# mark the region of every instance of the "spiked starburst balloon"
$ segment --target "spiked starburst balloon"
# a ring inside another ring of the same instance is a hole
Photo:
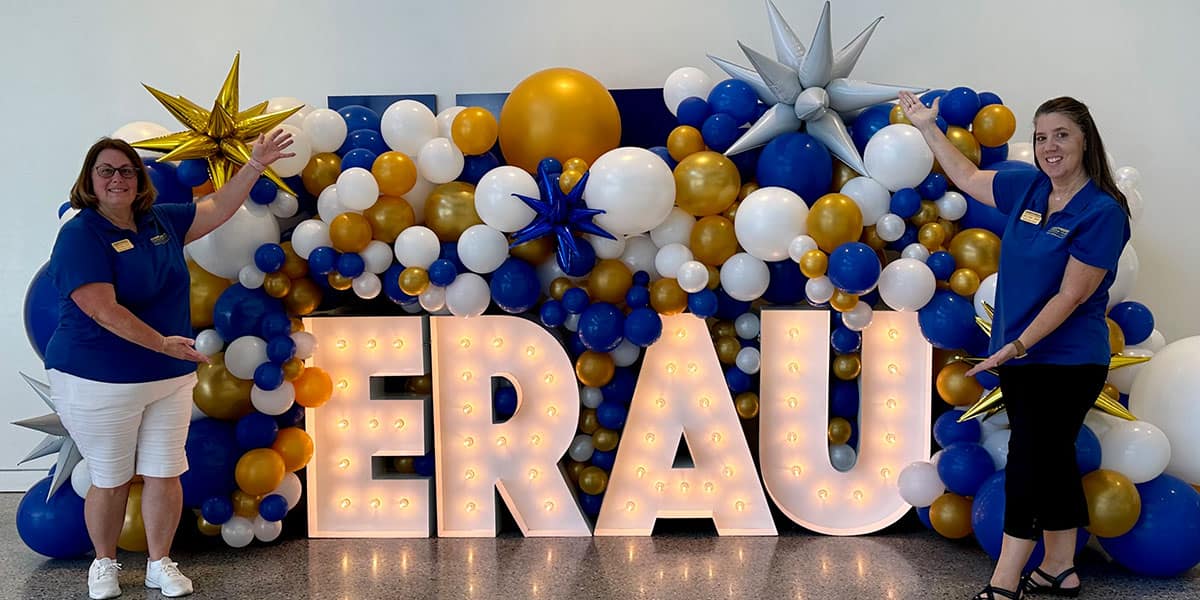
[[[211,111],[205,110],[195,103],[181,96],[173,96],[147,85],[143,86],[188,130],[134,143],[135,148],[166,152],[158,161],[172,160],[203,159],[207,161],[214,189],[218,189],[228,181],[237,167],[244,165],[251,157],[250,145],[261,134],[272,130],[303,107],[299,106],[277,112],[263,114],[269,104],[264,101],[240,112],[238,87],[240,52],[235,58],[225,81],[218,92]],[[269,167],[263,174],[285,191],[295,194]]]
[[[539,199],[517,194],[513,194],[536,212],[535,219],[528,225],[513,234],[512,247],[543,237],[553,235],[556,241],[556,256],[560,267],[568,273],[582,272],[585,266],[590,270],[590,265],[579,265],[581,257],[575,235],[590,234],[615,240],[615,236],[594,223],[593,218],[598,214],[604,214],[604,210],[587,208],[582,199],[589,173],[584,174],[568,194],[560,189],[557,173],[553,173],[544,164],[538,166]]]
[[[45,433],[46,437],[17,464],[22,464],[31,460],[57,453],[58,455],[55,471],[47,497],[48,500],[65,482],[70,480],[72,471],[82,458],[81,453],[65,428],[51,399],[49,386],[22,373],[21,376],[52,411],[47,414],[15,422],[12,424]]]

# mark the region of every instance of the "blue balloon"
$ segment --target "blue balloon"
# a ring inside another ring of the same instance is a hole
[[[578,323],[578,335],[588,349],[598,352],[610,352],[621,344],[624,325],[624,315],[615,305],[605,302],[595,302],[586,308],[580,315]]]
[[[209,175],[207,161],[204,159],[189,159],[180,162],[179,166],[176,169],[176,176],[179,182],[185,186],[194,187],[200,186],[209,180]]]
[[[586,346],[580,338],[581,337],[577,334],[565,336],[565,343],[567,351],[572,360],[576,359],[589,349]]]
[[[347,278],[352,279],[362,275],[365,270],[365,262],[360,254],[353,252],[347,252],[340,255],[337,262],[336,269],[338,273]]]
[[[430,283],[435,285],[444,287],[450,285],[456,278],[458,274],[458,270],[455,266],[453,261],[446,259],[437,259],[428,267],[428,275]]]
[[[948,189],[948,181],[946,177],[939,173],[932,172],[918,185],[917,190],[921,197],[927,200],[936,200],[942,197]]]
[[[1159,577],[1172,577],[1180,575],[1200,564],[1200,494],[1183,480],[1164,474],[1152,480],[1136,486],[1141,500],[1141,514],[1133,529],[1121,536],[1110,538],[1099,538],[1101,546],[1120,564],[1140,575]]]
[[[948,290],[938,290],[928,304],[918,311],[918,320],[923,334],[933,346],[943,349],[966,349],[976,343],[977,335],[982,336],[975,323],[975,314],[972,302]]]
[[[915,510],[917,517],[921,524],[930,530],[934,530],[929,516],[931,507],[917,507]]]
[[[311,251],[308,258],[308,263],[309,269],[313,274],[320,275],[327,275],[336,268],[339,255],[338,251],[329,246],[319,246]]]
[[[236,439],[241,450],[246,451],[254,449],[270,447],[275,441],[279,428],[273,417],[256,411],[244,416],[237,421],[235,428]]]
[[[987,371],[982,371],[984,372],[977,373],[974,377],[981,386],[986,389],[993,389],[999,386],[999,377]]]
[[[346,123],[348,131],[353,131],[361,129],[380,131],[381,120],[380,115],[373,110],[363,105],[347,105],[337,111]]]
[[[888,103],[871,106],[861,112],[854,120],[850,127],[851,137],[860,153],[864,151],[868,141],[879,130],[890,125],[890,113],[895,105]]]
[[[981,106],[986,106],[994,104],[1003,104],[1001,97],[993,92],[987,91],[978,93]]]
[[[901,251],[908,246],[918,241],[918,228],[911,226],[907,226],[901,237],[897,240],[888,244],[887,248],[895,250],[898,252]]]
[[[783,260],[766,263],[769,271],[769,284],[761,297],[768,302],[775,304],[786,305],[796,304],[804,300],[804,291],[807,280],[800,271],[796,263],[788,258]],[[719,309],[719,302],[714,293],[714,299],[717,303]]]
[[[851,294],[863,294],[875,286],[878,281],[882,269],[878,256],[872,248],[861,242],[848,242],[840,245],[829,255],[828,262],[827,275],[834,286]]]
[[[1133,301],[1124,301],[1113,306],[1108,315],[1119,327],[1124,335],[1126,343],[1130,345],[1139,344],[1147,340],[1153,332],[1155,325],[1153,314],[1148,307],[1141,303]]]
[[[617,452],[615,449],[607,451],[595,450],[589,460],[593,466],[595,466],[607,471],[611,472],[615,462]]]
[[[762,152],[762,147],[750,149],[728,157],[735,165],[743,182],[751,181],[757,179],[757,168],[758,160]]]
[[[1006,161],[1008,156],[1009,150],[1008,143],[995,147],[981,146],[980,168],[992,168],[996,163]]]
[[[563,171],[563,167],[560,161],[552,157],[547,157],[539,161],[537,172],[545,171],[552,174],[561,174]]]
[[[956,261],[951,253],[944,251],[934,252],[927,260],[926,263],[933,273],[936,279],[943,281],[948,280],[956,269]]]
[[[796,193],[810,206],[830,189],[832,182],[832,158],[827,149],[817,140],[810,135],[798,133],[788,133],[775,138],[764,147],[757,163],[757,176],[760,187],[777,186],[786,188]]]
[[[193,200],[191,188],[179,181],[175,166],[166,162],[161,163],[150,160],[144,163],[149,177],[157,192],[156,204],[179,203],[189,203]]]
[[[972,502],[972,517],[973,533],[982,548],[995,560],[999,557],[1004,533],[1005,489],[1006,471],[1000,470],[988,478],[979,489]],[[1044,557],[1044,542],[1039,539],[1029,559],[1022,570],[1028,572],[1040,565]],[[1077,529],[1076,554],[1085,546],[1091,535],[1085,528]]]
[[[280,366],[271,362],[265,362],[256,367],[253,376],[253,380],[256,386],[266,391],[271,391],[279,388],[282,384],[284,380],[284,375]]]
[[[234,472],[237,461],[241,454],[234,426],[226,422],[210,418],[203,418],[191,422],[185,444],[185,451],[189,467],[180,477],[183,493],[183,503],[186,508],[199,508],[208,499],[215,496],[228,496],[236,487]]]
[[[262,318],[259,335],[262,339],[269,340],[279,337],[291,335],[291,321],[283,311],[268,313]]]
[[[569,289],[563,294],[562,302],[566,311],[571,314],[580,314],[586,309],[590,302],[590,299],[585,289],[576,287]]]
[[[956,410],[950,410],[940,415],[935,421],[933,429],[934,439],[940,447],[945,448],[960,442],[971,443],[979,443],[981,436],[981,428],[979,422],[974,419],[959,423],[958,419],[963,413]]]
[[[597,421],[601,426],[614,431],[619,431],[624,427],[628,413],[628,408],[623,404],[619,402],[615,402],[603,401],[596,409],[596,417]]]
[[[298,404],[293,404],[287,411],[282,414],[276,416],[275,420],[281,429],[289,427],[297,427],[303,424],[305,417],[305,407]]]
[[[733,145],[741,135],[743,131],[734,117],[725,113],[715,113],[708,117],[700,128],[703,140],[710,150],[717,152],[723,152]]]
[[[464,167],[457,180],[476,185],[477,185],[485,174],[500,165],[500,159],[490,151],[483,154],[477,155],[469,155],[464,158]]]
[[[260,501],[259,506],[259,514],[265,520],[271,522],[275,522],[283,520],[288,511],[288,506],[287,499],[283,496],[279,494],[269,494]]]
[[[33,485],[21,499],[16,512],[16,525],[19,536],[30,549],[47,557],[64,559],[80,557],[92,550],[92,546],[84,518],[84,501],[67,485],[60,487],[52,497],[46,499],[52,482],[52,477],[45,477]]]
[[[342,172],[352,168],[362,168],[369,171],[378,157],[377,153],[371,149],[363,147],[348,150],[343,157],[342,155],[340,166]]]
[[[596,255],[593,246],[585,239],[581,237],[574,237],[577,252],[572,253],[567,247],[559,246],[556,253],[556,260],[559,266],[569,277],[582,277],[591,272],[595,265]]]
[[[661,158],[668,166],[673,171],[677,165],[677,162],[670,155],[668,149],[664,146],[655,146],[648,149],[648,150]]]
[[[277,299],[270,297],[261,289],[247,289],[239,283],[235,283],[223,291],[216,301],[213,313],[214,327],[223,340],[232,340],[245,335],[259,335],[264,317],[269,314],[284,313],[282,303]]]
[[[718,302],[717,295],[709,289],[705,289],[698,292],[689,294],[688,299],[688,310],[698,317],[703,318],[711,317],[715,315],[718,307]]]
[[[1002,237],[1009,217],[997,209],[983,204],[969,195],[964,193],[963,194],[967,201],[967,211],[959,222],[960,229],[981,228],[992,232]],[[997,164],[992,164],[990,168],[997,171]]]
[[[260,177],[251,188],[250,195],[251,200],[260,205],[267,205],[274,201],[279,187],[267,177]]]
[[[281,365],[295,356],[296,348],[295,341],[288,335],[282,335],[270,338],[267,344],[267,355],[269,360],[276,364]]]
[[[543,303],[539,312],[539,318],[543,325],[547,327],[556,327],[562,325],[565,321],[567,313],[560,301],[551,299]]]
[[[1085,475],[1100,468],[1102,455],[1100,440],[1089,426],[1083,425],[1080,430],[1075,443],[1077,465],[1081,475]]]
[[[493,394],[493,405],[495,414],[499,417],[507,418],[512,416],[518,408],[518,395],[515,388],[506,386],[504,387],[498,387]]]
[[[394,303],[403,305],[412,303],[418,301],[417,297],[406,294],[399,286],[399,277],[404,268],[401,264],[393,264],[381,277],[384,292],[388,299]],[[310,253],[310,271],[311,269],[311,255]]]
[[[644,284],[639,284],[635,281],[634,285],[630,287],[626,294],[626,305],[630,308],[641,308],[649,305],[650,299],[649,288]]]
[[[742,301],[734,299],[725,292],[723,288],[718,287],[716,291],[718,298],[718,310],[716,316],[721,319],[726,320],[733,320],[749,311],[751,303],[748,301]]]
[[[604,494],[594,495],[580,492],[578,497],[580,506],[584,513],[593,517],[599,514],[603,500]]]
[[[540,296],[540,285],[535,269],[528,263],[518,258],[509,258],[493,273],[490,284],[490,290],[493,299],[500,308],[506,312],[515,314],[527,311],[536,304]]]
[[[369,129],[359,129],[350,131],[338,152],[340,155],[344,155],[355,149],[367,149],[377,156],[390,150],[377,130]],[[365,168],[369,169],[373,162],[373,160]]]
[[[847,354],[857,352],[861,349],[861,342],[862,338],[861,333],[842,326],[834,329],[831,335],[831,347],[839,354]]]
[[[831,416],[846,418],[853,423],[858,419],[860,400],[859,394],[858,381],[845,381],[838,379],[834,379],[831,386],[830,411]]]
[[[440,246],[439,259],[443,259],[451,261],[460,273],[468,270],[462,263],[458,253],[457,242],[443,242]]]
[[[891,212],[905,219],[911,218],[921,209],[921,196],[914,188],[902,188],[893,194],[890,205],[890,212]]]
[[[693,127],[699,129],[707,118],[712,114],[712,110],[707,101],[698,97],[693,96],[684,99],[678,106],[676,112],[677,119],[679,124]]]
[[[927,107],[931,107],[934,99],[941,98],[945,96],[949,91],[945,89],[935,89],[922,94],[919,98],[922,103]]]
[[[649,273],[643,270],[639,270],[633,274],[633,285],[638,286],[648,286],[650,282],[650,277]]]
[[[632,343],[642,347],[648,347],[658,340],[662,332],[662,320],[656,311],[649,307],[634,308],[625,318],[623,330],[624,337]]]
[[[604,401],[621,403],[628,406],[631,403],[637,382],[637,373],[628,367],[619,367],[614,370],[614,374],[611,380],[606,384],[601,387],[602,396]]]
[[[413,468],[415,473],[422,476],[427,477],[433,476],[435,469],[435,460],[433,454],[430,453],[423,456],[414,457],[413,462]]]
[[[228,496],[214,496],[204,501],[201,507],[201,516],[209,523],[215,525],[220,525],[230,520],[234,515],[234,509],[231,500]]]
[[[942,481],[950,491],[963,496],[975,496],[981,486],[995,471],[994,462],[987,450],[977,443],[967,442],[959,442],[945,447],[937,464],[937,471]]]
[[[750,375],[735,366],[729,368],[725,373],[725,377],[726,383],[732,393],[737,394],[749,390],[753,382]]]
[[[949,124],[961,127],[968,127],[981,107],[979,96],[974,90],[966,87],[957,87],[952,89],[941,98],[939,115],[945,118]]]
[[[259,246],[254,253],[254,258],[255,266],[264,273],[272,273],[281,269],[286,261],[286,254],[282,247],[278,244],[272,243],[266,243]]]
[[[29,284],[24,298],[23,311],[24,325],[28,340],[40,359],[44,359],[45,350],[52,335],[57,327],[60,316],[58,291],[48,271],[49,262],[40,267]]]
[[[752,87],[747,83],[737,79],[728,79],[717,84],[710,92],[708,98],[708,103],[714,113],[726,113],[735,119],[738,125],[746,124],[756,117],[757,113],[758,96]]]

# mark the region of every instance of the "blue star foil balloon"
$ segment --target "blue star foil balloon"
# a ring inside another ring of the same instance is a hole
[[[538,184],[541,198],[535,198],[514,194],[537,213],[534,219],[529,225],[514,233],[510,248],[550,235],[556,237],[556,260],[563,271],[572,276],[581,276],[591,269],[595,253],[582,251],[579,243],[588,243],[576,237],[586,233],[614,240],[615,236],[593,223],[593,217],[606,211],[587,208],[582,198],[588,178],[587,172],[569,193],[564,193],[558,183],[558,174],[551,171],[543,165],[538,166]]]

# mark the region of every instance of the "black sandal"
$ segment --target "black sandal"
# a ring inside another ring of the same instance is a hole
[[[1057,576],[1052,576],[1038,568],[1024,578],[1024,591],[1029,593],[1042,594],[1064,597],[1076,597],[1080,595],[1081,585],[1077,585],[1073,587],[1062,587],[1065,580],[1077,571],[1073,565],[1065,570]],[[1033,573],[1050,583],[1042,584],[1034,581],[1032,577]]]
[[[1000,588],[989,584],[973,597],[973,600],[997,600],[1001,598],[1007,598],[1013,600],[1022,600],[1024,587],[1019,586],[1015,592],[1004,588]]]

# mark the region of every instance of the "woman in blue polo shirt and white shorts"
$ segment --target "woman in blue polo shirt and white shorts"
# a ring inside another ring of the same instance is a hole
[[[1066,96],[1044,102],[1035,113],[1033,144],[1037,170],[982,171],[954,148],[936,125],[938,100],[927,108],[911,93],[902,92],[899,101],[906,115],[920,131],[952,182],[977,200],[1006,214],[989,357],[967,374],[998,367],[1011,428],[1006,478],[1006,512],[1002,550],[990,582],[975,598],[1018,598],[1025,592],[1077,596],[1081,586],[1073,565],[1077,528],[1088,524],[1088,513],[1073,446],[1086,414],[1105,384],[1110,356],[1106,310],[1109,288],[1114,281],[1118,259],[1130,235],[1127,201],[1112,177],[1100,135],[1085,104]],[[1034,572],[1022,579],[1021,572],[1040,536],[1045,542],[1045,559]]]
[[[277,159],[293,155],[283,151],[292,144],[290,134],[279,131],[260,137],[247,164],[212,196],[194,203],[154,205],[156,194],[140,156],[125,141],[103,138],[90,148],[70,195],[71,206],[81,211],[60,229],[48,267],[60,296],[60,320],[44,355],[53,400],[64,424],[86,460],[92,483],[85,500],[85,520],[97,556],[89,570],[89,597],[96,599],[120,596],[115,557],[130,484],[135,473],[144,477],[142,508],[149,553],[145,584],[171,598],[192,593],[192,583],[167,556],[181,515],[182,495],[179,476],[188,469],[184,448],[191,412],[196,363],[208,360],[193,348],[189,299],[190,281],[182,246],[211,232],[236,212],[263,171]]]

